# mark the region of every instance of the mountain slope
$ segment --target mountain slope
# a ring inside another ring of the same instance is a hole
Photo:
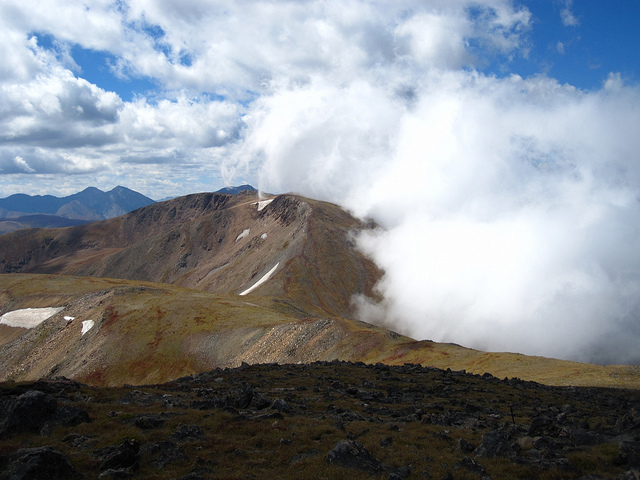
[[[95,385],[147,384],[161,382],[218,367],[237,367],[243,363],[305,363],[335,359],[401,365],[408,362],[444,368],[465,369],[472,373],[492,372],[496,375],[534,380],[557,385],[587,385],[637,387],[640,376],[638,367],[606,367],[512,354],[485,353],[455,345],[413,340],[376,326],[343,318],[297,318],[282,312],[277,303],[254,302],[254,298],[235,295],[220,295],[164,284],[93,278],[83,278],[46,275],[13,274],[0,276],[1,314],[29,308],[62,307],[60,311],[32,329],[0,324],[0,380],[31,380],[64,376]],[[83,334],[83,328],[91,320],[94,326]]]
[[[372,290],[381,273],[372,262],[356,250],[350,239],[353,231],[367,227],[334,205],[285,194],[261,201],[256,195],[230,195],[205,193],[192,195],[152,205],[117,218],[67,229],[16,232],[0,237],[0,272],[51,273],[70,275],[117,278],[169,283],[219,294],[239,294],[250,288],[273,269],[271,278],[252,292],[250,296],[267,296],[298,316],[315,315],[349,316],[352,312],[351,299],[354,294],[373,296]]]

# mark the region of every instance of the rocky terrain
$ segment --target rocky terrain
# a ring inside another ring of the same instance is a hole
[[[554,387],[524,381],[413,365],[394,366],[333,361],[298,365],[265,364],[215,370],[156,385],[97,388],[60,378],[32,383],[5,383],[0,386],[0,477],[13,479],[132,478],[230,479],[235,478],[369,478],[392,479],[415,478],[452,479],[640,479],[640,392],[632,390]]]

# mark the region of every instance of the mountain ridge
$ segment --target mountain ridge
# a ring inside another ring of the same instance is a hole
[[[64,197],[57,197],[50,195],[38,195],[16,194],[0,199],[0,215],[4,219],[0,221],[0,230],[7,232],[13,226],[5,222],[15,222],[15,218],[36,215],[46,215],[75,220],[81,220],[87,222],[112,218],[119,216],[145,206],[155,203],[152,199],[125,187],[115,186],[112,190],[105,192],[95,187],[88,187],[80,192]],[[41,224],[35,219],[30,219],[30,222],[24,222],[32,228],[48,228],[48,222]]]

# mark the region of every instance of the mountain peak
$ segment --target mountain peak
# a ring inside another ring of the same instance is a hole
[[[137,192],[122,186],[117,186],[107,193],[93,186],[90,186],[79,192],[65,197],[56,197],[49,195],[42,196],[38,195],[34,196],[23,194],[16,194],[0,200],[0,207],[8,210],[6,217],[19,217],[28,214],[33,215],[37,214],[52,215],[65,218],[92,221],[112,218],[151,204],[155,202],[151,199]]]
[[[241,193],[245,191],[256,192],[257,190],[252,186],[248,184],[237,186],[228,186],[216,191],[215,193],[233,194],[236,195]]]

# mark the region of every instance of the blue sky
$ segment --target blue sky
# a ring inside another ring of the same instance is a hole
[[[270,192],[292,191],[340,204],[357,216],[375,219],[384,229],[375,236],[359,238],[359,243],[387,273],[378,287],[385,301],[375,306],[365,299],[354,299],[363,320],[386,324],[413,337],[456,342],[477,347],[606,362],[640,362],[636,349],[640,338],[640,251],[636,247],[640,233],[640,37],[640,3],[636,0],[396,0],[185,0],[180,2],[147,0],[64,2],[57,0],[2,0],[0,8],[0,197],[16,193],[67,195],[92,185],[105,190],[121,184],[156,199],[248,183]]]
[[[531,1],[526,3],[534,18],[531,34],[532,51],[527,60],[512,65],[513,70],[523,75],[542,73],[557,79],[562,83],[568,83],[582,89],[597,89],[601,87],[610,72],[619,72],[627,82],[638,83],[638,67],[640,63],[640,33],[637,26],[640,15],[640,2],[629,0],[610,2],[595,0],[579,0],[570,5],[571,18],[563,20],[562,13],[567,7],[566,3],[547,1]]]
[[[526,51],[515,56],[491,58],[488,65],[478,64],[473,67],[487,73],[503,76],[514,73],[526,77],[534,75],[546,75],[581,89],[600,89],[611,72],[620,73],[626,82],[637,83],[640,60],[640,30],[636,27],[640,17],[640,3],[633,0],[621,0],[613,4],[599,0],[583,0],[569,5],[560,1],[534,1],[518,2],[531,12],[531,25],[527,37]],[[106,51],[89,49],[75,43],[69,53],[79,68],[75,70],[76,75],[106,90],[116,92],[122,100],[129,101],[139,97],[153,97],[162,90],[162,80],[153,77],[125,72],[118,74],[114,66],[118,61],[116,56]],[[34,32],[41,46],[55,51],[55,38],[50,35]],[[166,33],[159,28],[147,30],[156,41],[161,42]],[[189,54],[184,54],[179,62],[188,67],[191,62]],[[170,50],[160,43],[156,49],[166,55]]]

